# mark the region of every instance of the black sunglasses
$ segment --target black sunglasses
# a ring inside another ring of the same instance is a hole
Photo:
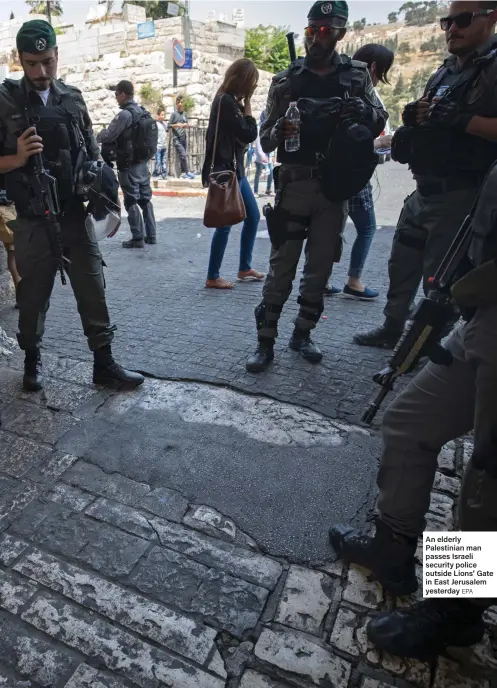
[[[464,29],[470,26],[476,17],[483,16],[487,16],[494,10],[484,10],[486,11],[474,12],[465,12],[452,16],[445,17],[440,19],[440,25],[442,30],[445,31],[449,30],[453,22],[457,28]]]

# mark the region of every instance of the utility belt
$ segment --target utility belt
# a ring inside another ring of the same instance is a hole
[[[295,167],[282,165],[277,175],[277,188],[281,189],[285,186],[290,183],[309,180],[320,180],[319,171],[317,167],[304,166]]]
[[[417,190],[420,195],[424,197],[452,192],[452,191],[463,190],[474,188],[476,190],[480,186],[485,176],[476,174],[472,178],[466,177],[460,177],[445,179],[429,182],[417,181]]]

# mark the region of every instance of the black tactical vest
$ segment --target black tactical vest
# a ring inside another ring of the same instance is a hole
[[[27,126],[35,126],[38,134],[42,137],[44,147],[42,155],[45,168],[57,181],[59,199],[62,204],[74,196],[76,170],[87,158],[85,141],[79,125],[79,112],[69,91],[60,94],[61,104],[45,106],[39,97],[25,92],[17,81],[6,80],[4,83],[25,117],[19,120],[19,136]],[[29,161],[27,165],[6,175],[6,187],[8,197],[15,202],[22,215],[28,205],[31,167]],[[15,154],[17,150],[9,150],[5,148],[5,155]]]
[[[118,168],[121,169],[126,168],[132,165],[134,160],[134,125],[139,116],[143,113],[142,108],[136,103],[130,102],[121,109],[128,110],[132,116],[132,121],[131,126],[127,127],[119,136],[115,144],[116,160]]]

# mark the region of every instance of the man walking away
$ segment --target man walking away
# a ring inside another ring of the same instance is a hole
[[[181,169],[183,178],[193,179],[196,176],[190,172],[187,157],[187,138],[186,129],[189,127],[187,114],[184,111],[184,99],[181,95],[176,97],[176,109],[171,115],[169,125],[173,132],[173,142],[180,160]]]
[[[165,121],[165,113],[163,109],[159,109],[157,115],[157,124],[158,140],[157,151],[155,155],[155,163],[153,176],[156,177],[161,176],[163,180],[167,179],[167,137],[168,127]]]
[[[157,126],[148,112],[134,101],[134,88],[131,82],[122,79],[116,86],[116,99],[121,110],[106,129],[102,130],[96,139],[100,143],[116,143],[117,164],[119,181],[124,195],[124,204],[127,212],[132,238],[121,245],[125,248],[143,248],[145,243],[156,244],[156,225],[153,207],[151,202],[152,194],[148,162],[155,154],[157,147]]]

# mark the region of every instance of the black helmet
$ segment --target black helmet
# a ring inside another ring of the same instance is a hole
[[[93,228],[97,241],[113,235],[119,228],[121,221],[121,212],[118,194],[118,182],[114,173],[108,165],[101,161],[88,161],[82,165],[77,178],[77,194],[88,201],[86,222]]]

